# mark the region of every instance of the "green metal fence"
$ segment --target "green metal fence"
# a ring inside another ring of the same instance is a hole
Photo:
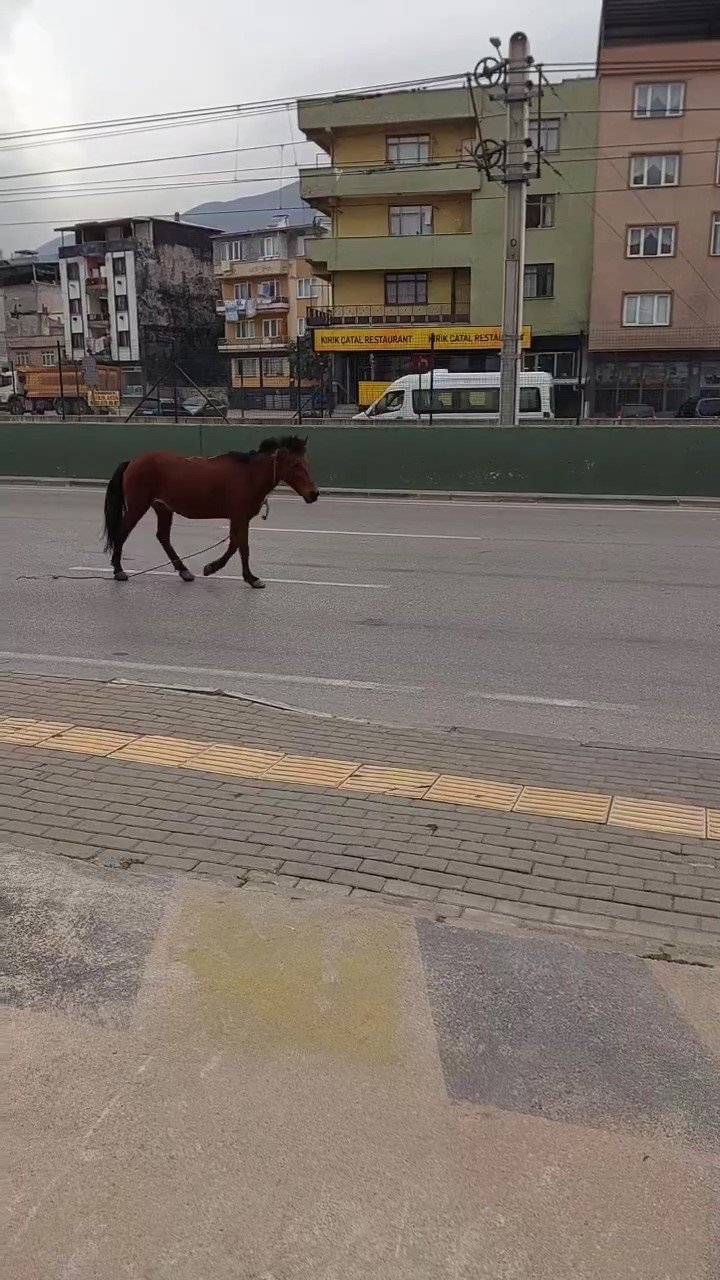
[[[437,424],[430,428],[411,425],[307,425],[301,431],[308,436],[311,471],[320,487],[398,491],[434,491],[720,497],[720,428],[713,426],[657,426],[637,428],[605,426],[496,428]],[[75,423],[23,421],[0,424],[0,476],[106,480],[119,462],[150,449],[204,456],[254,447],[265,437],[294,430],[293,425],[111,424],[102,421]]]

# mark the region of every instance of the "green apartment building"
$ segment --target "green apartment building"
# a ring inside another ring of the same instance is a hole
[[[309,314],[309,324],[324,333],[324,350],[336,350],[336,373],[351,399],[367,400],[377,386],[427,366],[431,331],[469,327],[486,332],[436,359],[436,364],[455,370],[492,370],[499,367],[499,329],[502,309],[503,186],[481,175],[471,156],[478,138],[477,107],[484,139],[504,139],[505,109],[484,90],[456,87],[309,99],[298,102],[299,128],[324,152],[325,162],[301,170],[302,197],[332,218],[331,236],[308,247],[313,272],[332,281],[332,307]],[[529,183],[524,322],[532,334],[524,358],[527,369],[544,369],[554,374],[558,415],[576,415],[581,407],[589,310],[592,252],[597,93],[594,79],[562,80],[544,92],[541,123],[534,122],[530,136],[544,148],[540,176]]]

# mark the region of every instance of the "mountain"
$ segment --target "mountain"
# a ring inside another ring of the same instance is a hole
[[[290,226],[298,226],[313,220],[314,210],[300,197],[300,185],[297,181],[280,187],[271,188],[256,194],[225,201],[212,201],[195,206],[181,215],[184,220],[206,226],[217,227],[218,231],[239,232],[260,229],[271,225],[273,218],[280,214],[286,215]],[[55,259],[61,240],[56,238],[40,246],[37,251],[43,261]],[[128,196],[128,210],[130,214],[143,212],[143,205],[139,199],[133,206]]]
[[[300,197],[300,185],[298,181],[280,187],[272,188],[251,196],[246,196],[227,201],[213,201],[195,206],[182,215],[185,220],[215,227],[223,231],[241,232],[264,228],[272,224],[273,218],[281,214],[287,216],[290,226],[299,226],[311,222],[315,211]]]

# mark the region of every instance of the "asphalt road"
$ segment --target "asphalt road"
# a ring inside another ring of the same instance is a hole
[[[225,689],[326,713],[416,724],[459,725],[492,731],[703,752],[720,750],[720,510],[462,503],[325,498],[309,509],[291,495],[274,498],[269,523],[256,523],[251,546],[253,570],[268,580],[268,590],[255,593],[242,584],[238,559],[216,577],[186,585],[168,570],[121,585],[89,578],[108,569],[98,539],[102,496],[95,490],[8,486],[0,488],[0,669],[146,681],[162,684]],[[125,566],[134,571],[163,560],[148,517],[130,539]],[[224,536],[221,524],[177,522],[173,540],[184,557]],[[54,580],[52,575],[70,573],[80,580]]]

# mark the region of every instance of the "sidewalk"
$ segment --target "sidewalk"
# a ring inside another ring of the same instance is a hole
[[[720,758],[481,735],[457,730],[433,732],[326,719],[222,696],[47,677],[0,676],[0,831],[12,844],[132,872],[172,871],[221,879],[240,888],[262,882],[295,895],[309,893],[400,907],[434,918],[489,928],[565,935],[577,929],[599,941],[646,954],[714,957],[720,950]]]

